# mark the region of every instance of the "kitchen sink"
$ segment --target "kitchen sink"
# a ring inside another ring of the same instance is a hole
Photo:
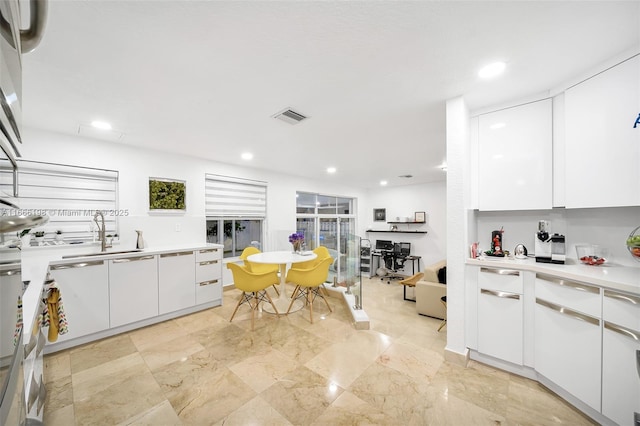
[[[111,251],[91,253],[71,255],[62,256],[63,259],[75,258],[84,257],[105,256],[108,255],[123,254],[140,252],[143,250],[141,249],[133,249],[131,250],[115,251]]]

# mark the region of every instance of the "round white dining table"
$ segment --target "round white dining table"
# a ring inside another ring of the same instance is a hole
[[[266,264],[275,264],[279,265],[280,271],[279,297],[273,301],[278,310],[278,314],[286,314],[288,307],[292,300],[287,296],[285,288],[287,265],[316,259],[317,255],[313,252],[306,252],[304,255],[291,252],[292,251],[273,251],[258,253],[248,256],[247,259],[250,262]],[[303,306],[302,301],[296,301],[290,312],[300,310]],[[264,304],[264,311],[274,313],[270,304]]]

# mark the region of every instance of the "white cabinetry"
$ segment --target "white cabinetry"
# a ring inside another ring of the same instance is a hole
[[[110,312],[110,327],[116,327],[153,317],[158,315],[158,269],[157,255],[144,255],[110,260],[109,264]]]
[[[640,205],[640,126],[634,129],[634,124],[640,112],[640,56],[636,56],[565,91],[565,129],[566,135],[565,172],[566,208],[626,206]]]
[[[200,304],[222,300],[222,249],[214,248],[209,249],[203,249],[196,252],[195,264],[196,272],[195,280],[196,304]]]
[[[0,299],[0,366],[5,366],[5,359],[9,359],[14,353],[14,335],[17,317],[18,303],[18,299],[23,294],[22,290],[23,286],[21,276],[21,268],[19,264],[8,266],[0,266],[0,283],[2,287],[2,296]],[[0,384],[2,384],[3,380],[0,380]]]
[[[603,339],[602,406],[602,414],[622,426],[633,426],[640,420],[640,297],[605,289],[603,304],[603,318],[604,322]]]
[[[159,290],[159,314],[171,312],[191,307],[196,303],[196,290],[194,286],[195,274],[195,270],[194,266],[195,256],[193,251],[179,251],[181,252],[164,253],[160,255],[158,266]]]
[[[523,365],[523,285],[522,272],[508,269],[481,267],[478,273],[478,352],[484,354],[519,365]]]
[[[479,116],[478,145],[478,204],[480,210],[519,210],[550,209],[552,205],[552,99],[547,99],[485,114]]]
[[[535,368],[537,372],[595,410],[600,411],[601,383],[602,339],[600,322],[601,306],[600,288],[540,274],[536,274],[535,341]]]
[[[109,276],[107,262],[103,260],[74,262],[50,266],[50,272],[59,287],[68,323],[68,333],[59,336],[58,341],[61,342],[95,333],[109,328],[110,311],[109,306]]]

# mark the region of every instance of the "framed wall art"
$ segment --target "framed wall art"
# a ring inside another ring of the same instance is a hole
[[[186,212],[186,181],[172,179],[149,177],[149,208],[150,212]]]
[[[426,220],[426,213],[424,212],[415,212],[414,215],[414,222],[420,223],[424,223]]]
[[[374,222],[375,221],[386,221],[386,209],[382,208],[376,208],[378,209],[373,209]]]

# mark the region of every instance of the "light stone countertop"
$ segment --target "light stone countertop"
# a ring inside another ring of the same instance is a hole
[[[638,267],[618,265],[613,263],[596,266],[584,265],[573,259],[568,259],[566,264],[537,263],[534,258],[520,259],[508,258],[504,260],[488,260],[481,258],[475,259],[467,258],[466,265],[479,266],[505,268],[548,274],[558,278],[572,280],[594,285],[604,288],[621,291],[635,295],[640,295],[640,262]]]

